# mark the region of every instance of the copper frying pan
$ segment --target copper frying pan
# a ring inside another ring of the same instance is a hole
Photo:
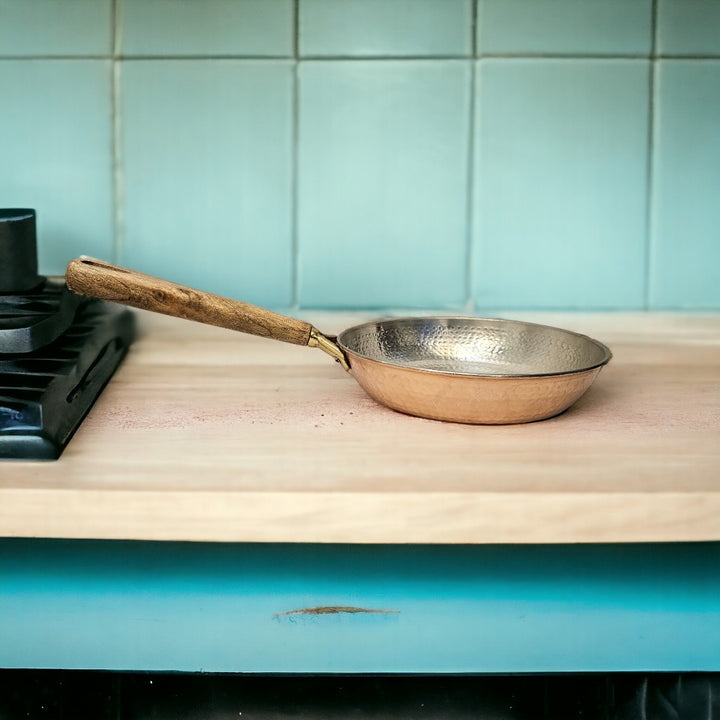
[[[411,317],[368,322],[342,331],[337,337],[325,335],[310,324],[250,305],[114,266],[95,259],[82,257],[69,263],[66,275],[67,286],[76,293],[295,344],[320,348],[343,366],[373,399],[397,411],[430,419],[477,424],[504,424],[530,422],[558,415],[580,398],[612,355],[605,345],[586,336],[558,328],[517,321],[460,317]]]

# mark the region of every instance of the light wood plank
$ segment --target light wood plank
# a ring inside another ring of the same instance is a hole
[[[52,463],[6,462],[0,465],[0,535],[181,540],[405,543],[586,542],[720,540],[720,316],[626,314],[522,314],[523,319],[545,322],[589,334],[610,345],[615,357],[585,397],[561,417],[530,425],[495,427],[453,425],[408,417],[374,404],[349,376],[320,352],[140,312],[143,334],[59,461]],[[357,316],[317,315],[306,319],[331,333],[363,319]]]

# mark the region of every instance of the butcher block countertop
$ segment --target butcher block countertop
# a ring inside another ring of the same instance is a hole
[[[405,416],[373,403],[350,376],[320,351],[287,345],[175,319],[138,312],[140,336],[58,462],[0,462],[0,537],[23,537],[325,543],[578,543],[720,540],[720,317],[706,315],[507,313],[502,315],[579,330],[609,344],[615,356],[585,396],[565,414],[547,421],[517,426],[461,426]],[[334,332],[368,318],[330,313],[305,317],[326,332]]]

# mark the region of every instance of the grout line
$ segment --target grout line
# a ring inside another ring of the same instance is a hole
[[[475,165],[475,124],[476,84],[476,62],[471,62],[470,67],[470,91],[469,96],[470,102],[469,113],[468,146],[467,159],[466,232],[465,263],[465,312],[470,313],[474,312],[473,282],[474,216],[475,216],[474,199]]]
[[[299,142],[299,65],[298,58],[299,36],[299,0],[293,0],[293,52],[294,60],[292,69],[291,112],[291,241],[291,286],[290,291],[291,312],[297,313],[299,306],[299,248],[298,227],[299,205]]]
[[[121,0],[111,0],[111,57],[114,61],[118,58],[121,45],[120,4]]]
[[[477,41],[476,43],[477,19],[477,0],[472,0],[471,9],[470,36],[470,57],[474,59],[476,56]]]
[[[547,59],[570,60],[596,59],[601,60],[640,60],[647,59],[649,55],[642,53],[604,53],[542,52],[494,53],[481,53],[477,55],[478,59]]]
[[[112,149],[113,153],[112,160],[113,176],[112,185],[113,189],[114,225],[113,261],[120,264],[125,242],[124,211],[124,168],[122,146],[121,93],[120,87],[121,63],[113,63],[112,70]]]
[[[47,61],[76,61],[99,60],[113,60],[112,54],[99,54],[77,55],[9,55],[7,56],[0,54],[0,61],[36,61],[40,60]]]
[[[678,54],[668,53],[652,55],[642,54],[592,54],[586,53],[564,54],[543,53],[467,54],[432,55],[359,55],[355,56],[291,55],[254,55],[230,54],[208,55],[129,55],[119,53],[113,54],[63,55],[0,55],[1,62],[23,61],[67,61],[112,60],[128,62],[163,61],[218,61],[227,60],[250,61],[299,61],[328,62],[339,61],[346,62],[399,61],[438,61],[453,60],[470,61],[482,59],[526,59],[530,60],[541,59],[567,60],[568,61],[590,59],[611,61],[616,60],[645,60],[704,61],[717,62],[720,58],[720,54]]]
[[[276,55],[254,54],[245,55],[225,54],[205,55],[183,54],[169,55],[128,55],[120,54],[117,59],[128,62],[166,61],[170,62],[175,61],[227,61],[231,60],[238,61],[291,61],[294,59],[293,55]]]
[[[655,125],[655,116],[656,100],[655,102],[657,65],[656,54],[657,49],[658,11],[658,0],[652,0],[651,17],[651,44],[648,80],[648,121],[646,184],[646,201],[645,216],[646,224],[644,254],[644,310],[649,311],[651,303],[652,277],[651,271],[653,264],[653,230],[654,184],[653,179],[654,173]]]
[[[474,201],[475,161],[475,123],[477,56],[478,2],[473,0],[471,8],[471,52],[470,73],[470,96],[467,165],[466,245],[465,250],[465,299],[464,312],[471,315],[475,309],[475,302],[473,296],[473,280],[474,218],[475,214]]]
[[[112,159],[113,225],[113,262],[117,263],[121,262],[121,254],[124,243],[124,228],[123,223],[124,207],[124,185],[121,140],[121,118],[120,79],[121,66],[118,60],[117,52],[120,42],[119,0],[112,0],[112,68],[111,85],[112,99],[111,103],[112,143]]]
[[[292,7],[292,56],[297,61],[299,57],[299,43],[300,39],[299,37],[300,33],[299,20],[299,0],[293,0]]]
[[[326,55],[306,54],[299,57],[299,60],[304,61],[326,62],[337,61],[345,62],[350,61],[427,61],[458,60],[472,60],[473,56],[469,54],[418,55]]]
[[[717,62],[720,58],[720,54],[710,55],[692,55],[684,54],[658,53],[651,58],[656,60],[695,61],[712,61]]]

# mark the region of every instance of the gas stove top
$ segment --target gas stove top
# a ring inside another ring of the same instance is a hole
[[[36,219],[34,209],[0,210],[0,458],[47,460],[58,458],[98,396],[124,357],[134,337],[134,321],[130,311],[76,295],[67,290],[63,278],[46,278],[37,274]]]

